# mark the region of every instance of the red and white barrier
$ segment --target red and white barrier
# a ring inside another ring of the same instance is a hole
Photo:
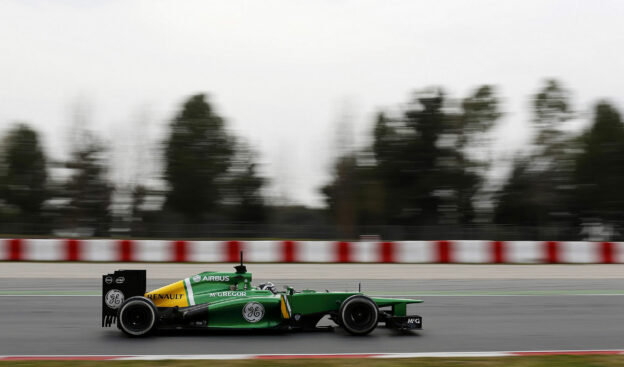
[[[624,243],[616,242],[490,241],[360,241],[356,242],[338,241],[181,241],[159,240],[75,239],[0,239],[0,260],[7,261],[94,261],[117,262],[238,262],[240,251],[244,251],[246,262],[355,263],[624,263]]]

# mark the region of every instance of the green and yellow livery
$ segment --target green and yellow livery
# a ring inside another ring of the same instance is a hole
[[[235,267],[235,273],[203,272],[146,293],[146,270],[119,270],[103,276],[102,326],[107,327],[115,324],[125,333],[132,336],[142,336],[158,329],[267,329],[300,330],[320,329],[317,325],[324,316],[328,315],[332,321],[353,335],[364,335],[370,333],[381,323],[388,327],[403,330],[422,330],[422,317],[417,315],[407,315],[407,305],[422,302],[422,300],[368,297],[360,292],[319,292],[308,290],[298,292],[288,286],[285,291],[279,291],[270,283],[252,286],[252,275],[242,263],[241,253],[241,264]]]

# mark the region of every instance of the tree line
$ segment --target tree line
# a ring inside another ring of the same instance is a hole
[[[440,87],[417,92],[396,116],[378,114],[370,146],[343,156],[335,164],[333,181],[323,188],[330,211],[346,236],[357,234],[369,225],[436,226],[443,232],[451,228],[486,225],[490,228],[514,227],[526,232],[520,236],[531,237],[531,230],[543,228],[557,228],[557,235],[569,239],[582,237],[584,226],[596,224],[616,228],[622,225],[624,210],[624,128],[618,110],[607,101],[599,101],[592,108],[589,127],[580,132],[570,132],[565,125],[572,119],[583,118],[571,105],[571,93],[557,80],[546,80],[530,99],[530,124],[535,134],[528,147],[516,155],[511,162],[511,172],[502,185],[496,185],[488,175],[493,159],[488,150],[491,131],[503,116],[500,99],[494,86],[482,85],[462,100],[449,100]]]
[[[545,80],[530,98],[530,125],[535,133],[531,142],[508,163],[510,173],[505,178],[493,175],[493,162],[500,162],[491,150],[494,130],[505,116],[497,87],[482,84],[462,99],[450,98],[440,86],[417,91],[393,112],[379,112],[375,118],[368,146],[351,150],[336,159],[330,181],[319,190],[327,201],[325,210],[269,203],[263,192],[268,180],[258,174],[257,154],[240,138],[232,133],[204,94],[189,96],[169,123],[168,133],[160,148],[163,164],[160,176],[166,184],[162,190],[139,184],[132,188],[128,209],[121,215],[111,209],[115,188],[108,178],[107,146],[91,132],[85,131],[66,162],[53,161],[44,153],[38,133],[27,124],[16,124],[6,135],[0,148],[0,205],[1,233],[10,234],[108,236],[112,235],[143,236],[219,237],[229,235],[223,228],[245,228],[250,230],[234,232],[242,237],[299,237],[356,238],[363,235],[380,235],[384,237],[426,237],[418,228],[437,228],[439,237],[459,228],[520,228],[521,236],[530,237],[526,229],[556,228],[559,234],[568,238],[578,238],[585,223],[600,223],[618,228],[623,222],[624,192],[624,128],[619,113],[613,104],[602,100],[592,106],[590,116],[584,116],[572,106],[570,91],[558,80]],[[585,130],[575,131],[566,128],[569,121],[588,118]],[[492,232],[474,231],[461,233],[464,238],[486,239]],[[62,179],[49,173],[56,168],[68,172]],[[161,197],[161,204],[151,208],[145,203]],[[278,231],[286,226],[301,229],[297,232]]]
[[[109,170],[107,157],[110,152],[102,140],[91,131],[78,128],[77,140],[68,160],[60,162],[50,160],[44,153],[38,133],[25,123],[16,124],[5,136],[1,157],[0,180],[2,232],[6,234],[49,234],[105,237],[112,234],[150,236],[150,229],[168,223],[182,228],[175,233],[184,235],[185,225],[200,225],[204,223],[262,223],[266,221],[266,205],[260,192],[266,180],[258,176],[254,153],[247,145],[227,131],[225,122],[212,108],[205,95],[199,94],[187,99],[170,123],[168,136],[163,143],[164,166],[162,176],[166,183],[166,189],[154,189],[140,183],[131,188],[129,208],[117,214],[113,209],[113,197],[115,189],[108,176]],[[160,208],[144,209],[146,200],[154,196],[163,198],[164,204]],[[50,170],[70,172],[64,178],[52,177]],[[162,232],[163,236],[172,233]]]

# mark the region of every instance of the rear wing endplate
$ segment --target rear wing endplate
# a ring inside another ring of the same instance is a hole
[[[102,275],[102,327],[109,327],[116,322],[118,309],[125,300],[131,297],[139,295],[144,296],[146,289],[146,270],[118,270],[111,274]]]

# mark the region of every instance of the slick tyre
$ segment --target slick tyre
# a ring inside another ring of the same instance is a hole
[[[348,332],[353,335],[365,335],[373,331],[376,327],[378,323],[379,310],[375,302],[368,297],[360,295],[355,295],[346,299],[342,304],[339,310],[339,315],[342,327]]]
[[[121,330],[128,335],[134,337],[144,336],[150,333],[156,326],[158,315],[157,309],[150,299],[140,296],[136,296],[128,299],[120,306],[118,313],[118,325]]]

